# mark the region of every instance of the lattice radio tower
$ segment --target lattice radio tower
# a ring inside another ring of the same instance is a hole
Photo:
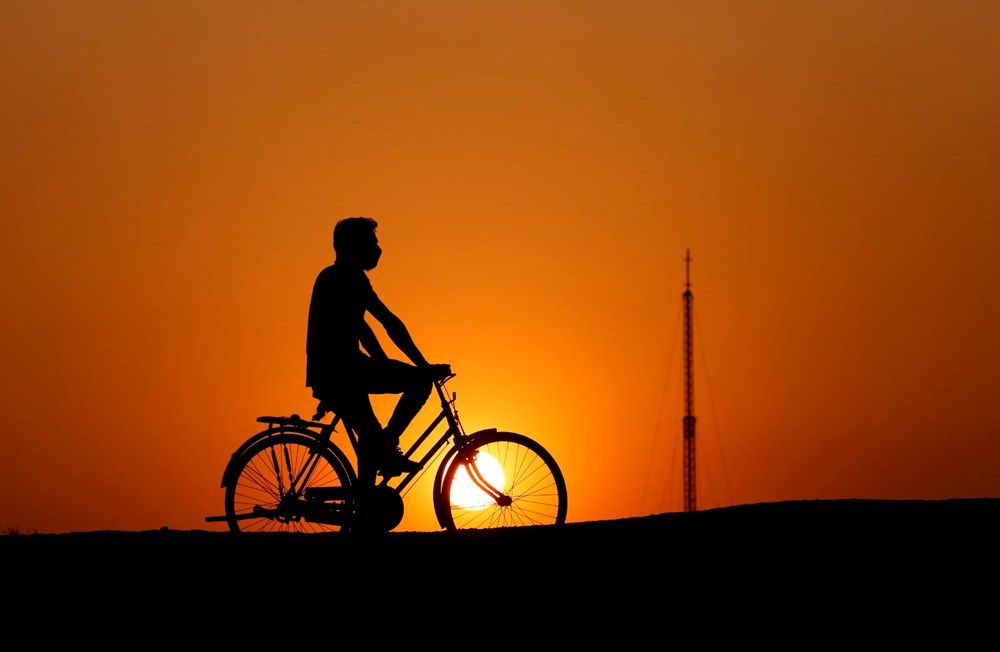
[[[695,436],[695,429],[696,419],[694,415],[693,376],[693,338],[692,319],[693,297],[690,280],[690,250],[688,249],[685,256],[686,270],[685,292],[683,294],[684,318],[684,358],[685,380],[685,415],[683,419],[683,448],[684,452],[683,483],[684,512],[690,512],[696,511]]]

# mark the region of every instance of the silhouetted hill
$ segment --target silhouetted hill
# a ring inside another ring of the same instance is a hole
[[[203,551],[272,550],[291,548],[353,548],[374,546],[399,553],[410,548],[425,552],[494,547],[535,551],[572,545],[598,546],[605,550],[632,550],[668,546],[717,545],[723,540],[751,545],[785,545],[791,540],[805,546],[894,544],[923,545],[930,533],[950,534],[952,538],[975,538],[989,533],[1000,516],[1000,498],[937,500],[875,500],[865,499],[788,501],[724,507],[688,513],[669,513],[612,520],[569,523],[561,526],[539,526],[450,532],[393,532],[363,538],[338,534],[242,533],[197,530],[87,531],[59,534],[23,533],[0,536],[0,545],[21,550],[47,550],[65,553],[107,546],[119,550],[143,547],[190,549],[197,547]]]
[[[657,568],[667,560],[715,555],[715,563],[729,563],[752,551],[760,559],[779,561],[786,558],[835,553],[836,557],[921,554],[926,564],[945,550],[960,551],[970,560],[986,547],[992,555],[995,525],[1000,521],[1000,498],[933,500],[805,500],[726,507],[689,513],[670,513],[605,521],[570,523],[563,525],[448,532],[397,532],[365,537],[337,534],[239,533],[195,530],[97,531],[56,534],[16,534],[0,537],[0,550],[21,555],[49,555],[61,560],[84,559],[94,554],[137,555],[191,554],[198,563],[224,560],[235,555],[255,554],[303,556],[318,553],[328,556],[420,557],[443,562],[453,555],[497,555],[526,562],[571,568],[586,556],[593,571],[612,564]]]
[[[926,613],[959,610],[971,617],[995,601],[998,564],[996,525],[1000,520],[1000,498],[931,501],[885,500],[809,500],[759,504],[564,525],[450,532],[391,532],[377,537],[158,530],[9,535],[0,537],[0,554],[9,578],[8,595],[18,595],[17,606],[128,612],[158,628],[188,625],[193,620],[214,628],[222,616],[210,614],[226,605],[245,610],[242,618],[293,618],[326,604],[346,612],[374,604],[389,606],[407,595],[407,614],[440,612],[443,599],[454,612],[523,609],[546,622],[563,618],[558,610],[572,607],[574,626],[608,627],[636,619],[631,633],[657,631],[660,618],[703,617],[705,608],[739,617],[778,610],[824,621],[850,616],[852,629],[863,616],[885,625],[885,617],[905,606],[911,619]]]

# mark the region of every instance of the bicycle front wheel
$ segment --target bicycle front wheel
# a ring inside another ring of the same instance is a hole
[[[287,432],[259,440],[243,453],[225,494],[225,514],[230,530],[234,532],[323,532],[349,530],[354,510],[352,479],[344,461],[332,450],[308,435]]]
[[[449,465],[435,489],[434,501],[440,524],[447,529],[485,529],[521,526],[561,524],[565,522],[567,511],[567,490],[564,476],[552,455],[537,442],[521,434],[505,432],[487,432],[476,436],[460,451],[455,451],[444,463]]]

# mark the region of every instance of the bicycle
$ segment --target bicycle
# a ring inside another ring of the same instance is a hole
[[[419,469],[394,477],[359,475],[362,461],[357,433],[321,401],[311,421],[297,415],[257,417],[268,427],[247,439],[232,455],[224,471],[221,484],[225,491],[225,515],[205,517],[207,522],[226,522],[232,532],[256,531],[323,532],[389,532],[403,520],[405,491],[443,454],[435,473],[432,498],[437,523],[446,530],[565,524],[568,498],[565,478],[554,458],[540,443],[524,435],[490,428],[466,434],[459,419],[455,392],[448,396],[445,385],[455,374],[433,383],[442,409],[405,453],[407,458],[418,459]],[[358,466],[331,437],[342,423]],[[327,413],[332,414],[331,423],[321,421]]]

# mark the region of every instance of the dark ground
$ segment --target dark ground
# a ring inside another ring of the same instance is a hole
[[[8,580],[6,595],[33,596],[46,605],[68,599],[79,609],[99,604],[126,611],[166,600],[177,610],[203,605],[198,613],[238,605],[244,618],[268,618],[293,607],[309,612],[317,595],[326,607],[379,603],[389,610],[433,610],[440,618],[465,622],[467,614],[525,609],[561,626],[604,628],[640,617],[643,629],[712,612],[740,615],[771,613],[782,620],[781,632],[789,633],[788,613],[827,628],[845,618],[855,627],[862,619],[881,626],[905,618],[907,638],[926,625],[930,636],[961,613],[970,620],[949,636],[952,647],[981,624],[995,625],[1000,601],[999,498],[930,501],[817,500],[768,503],[604,521],[486,531],[432,532],[392,532],[373,539],[339,535],[255,534],[199,531],[100,531],[63,534],[19,534],[0,536],[0,555]]]

